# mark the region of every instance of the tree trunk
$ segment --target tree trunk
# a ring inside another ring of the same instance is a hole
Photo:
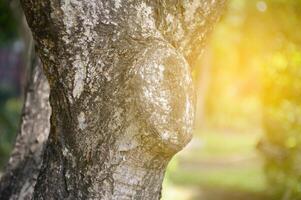
[[[63,1],[37,0],[21,0],[36,43],[36,48],[43,63],[43,67],[50,86],[50,102],[52,110],[50,134],[44,156],[43,164],[35,188],[33,199],[159,199],[165,169],[171,157],[188,143],[191,137],[194,111],[194,97],[189,65],[193,66],[194,61],[203,46],[204,39],[219,15],[223,0],[200,1],[154,0],[150,1],[142,0],[132,1],[114,0],[67,0]]]
[[[0,188],[0,199],[3,200],[31,199],[36,181],[42,162],[42,152],[49,134],[50,126],[49,120],[50,116],[49,93],[49,86],[47,80],[42,71],[41,63],[34,53],[33,42],[31,34],[18,3],[18,1],[11,1],[12,7],[15,14],[20,20],[20,32],[25,42],[25,61],[27,61],[26,72],[27,70],[27,78],[25,92],[25,97],[22,114],[19,133],[17,136],[15,145],[9,161],[6,167],[5,174],[1,177]]]
[[[12,200],[19,199],[31,199],[36,181],[42,161],[41,153],[42,154],[44,144],[47,139],[49,132],[49,127],[50,107],[48,101],[49,87],[46,79],[42,72],[40,61],[36,59],[32,63],[32,70],[30,74],[30,79],[26,93],[26,97],[23,109],[21,123],[20,131],[17,137],[15,146],[6,169],[6,173],[2,176],[0,184],[0,199],[4,200],[8,199]]]

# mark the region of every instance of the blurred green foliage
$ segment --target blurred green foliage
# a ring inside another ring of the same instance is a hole
[[[0,45],[6,44],[16,38],[18,34],[17,29],[17,22],[12,12],[11,11],[7,0],[0,0]]]
[[[12,149],[12,146],[15,140],[16,132],[17,134],[18,123],[20,116],[21,106],[22,104],[20,98],[12,96],[11,96],[7,93],[5,97],[3,99],[3,90],[0,89],[0,91],[2,99],[0,99],[0,153],[0,170],[3,169],[3,168],[9,157],[9,155]]]
[[[207,124],[224,129],[237,130],[251,130],[262,127],[264,131],[264,139],[259,143],[258,147],[265,160],[265,168],[267,179],[270,183],[269,191],[281,199],[301,199],[301,189],[300,185],[301,175],[301,82],[301,0],[231,0],[226,14],[214,32],[209,46],[212,56],[211,65],[211,80],[207,96],[206,107]]]
[[[301,27],[301,1],[270,1],[266,1],[268,6],[266,21],[266,28],[269,29],[267,36],[271,37],[267,49],[269,51],[266,55],[266,61],[263,66],[262,98],[263,116],[263,127],[265,131],[265,136],[259,147],[266,160],[265,168],[268,181],[270,182],[270,191],[280,199],[301,199],[301,189],[300,185],[301,177],[301,90],[301,31],[299,27]]]
[[[15,138],[21,111],[21,99],[15,87],[4,83],[0,85],[0,171],[7,161],[13,145]],[[9,45],[13,44],[13,41],[17,39],[18,35],[17,21],[14,16],[6,0],[0,0],[0,47]],[[6,65],[2,64],[1,70],[5,70]]]
[[[200,68],[194,70],[197,77],[202,75],[209,67],[209,74],[207,71],[207,91],[203,98],[205,99],[203,118],[196,118],[197,122],[201,120],[202,126],[212,131],[207,132],[203,130],[197,132],[206,143],[203,149],[196,149],[178,160],[178,166],[176,175],[170,179],[179,185],[184,184],[203,186],[209,185],[216,188],[229,186],[251,191],[265,189],[277,199],[292,200],[301,198],[301,92],[301,0],[229,0],[227,11],[213,32],[208,47],[208,52],[203,59],[210,59],[204,64],[200,62]],[[246,157],[257,152],[264,160],[263,166],[246,167],[242,166],[232,171],[227,168],[219,168],[218,171],[208,172],[202,168],[202,162],[207,159],[223,160],[235,152]],[[189,163],[189,159],[195,161],[192,165],[199,166],[197,172],[185,171],[180,165],[183,160]],[[257,141],[252,139],[257,132],[262,132],[261,141],[256,145]],[[228,133],[234,134],[231,139],[227,141]],[[268,183],[266,185],[262,179],[264,174]],[[217,132],[217,135],[210,132]],[[243,134],[246,138],[242,139]]]

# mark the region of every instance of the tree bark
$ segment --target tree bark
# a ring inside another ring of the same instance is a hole
[[[197,1],[157,0],[148,1],[144,0],[131,1],[115,0],[54,0],[22,0],[24,10],[36,42],[36,48],[43,63],[43,67],[50,86],[50,102],[52,110],[50,134],[43,160],[43,164],[36,185],[33,199],[159,199],[165,169],[171,157],[188,143],[191,137],[194,114],[194,97],[189,65],[192,66],[202,47],[205,37],[220,14],[220,9],[224,1],[220,0]]]
[[[20,131],[17,137],[15,146],[4,174],[1,178],[0,187],[0,199],[4,200],[8,199],[12,200],[23,199],[31,199],[36,181],[42,161],[42,154],[45,141],[46,142],[49,132],[49,128],[50,106],[48,100],[49,89],[47,81],[42,72],[40,61],[36,59],[32,63],[32,70],[30,74],[30,79],[26,94],[26,98],[23,109],[21,123]]]
[[[12,8],[21,25],[19,29],[22,38],[25,42],[25,54],[24,59],[27,63],[26,69],[27,75],[26,73],[27,78],[25,90],[25,96],[19,132],[17,136],[15,146],[5,170],[5,174],[1,177],[0,186],[0,199],[3,200],[31,199],[36,181],[42,162],[42,152],[49,134],[50,126],[49,120],[50,116],[49,93],[49,86],[46,78],[42,71],[41,63],[34,52],[32,36],[18,1],[11,1]]]

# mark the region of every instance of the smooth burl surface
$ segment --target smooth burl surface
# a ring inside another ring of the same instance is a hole
[[[223,0],[211,0],[205,1],[151,0],[127,0],[21,0],[36,43],[36,48],[42,61],[44,70],[50,85],[50,102],[52,110],[50,135],[44,156],[43,164],[35,188],[34,199],[159,199],[164,172],[170,158],[187,144],[191,137],[194,113],[194,96],[190,70],[201,50],[205,37],[218,17]]]

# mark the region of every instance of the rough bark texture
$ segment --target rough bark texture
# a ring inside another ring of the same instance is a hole
[[[30,198],[33,192],[34,184],[36,180],[41,163],[41,155],[44,144],[48,137],[49,129],[50,106],[48,102],[49,87],[46,79],[42,72],[40,61],[36,57],[32,57],[30,62],[31,66],[28,74],[29,78],[26,90],[25,101],[23,108],[20,130],[16,140],[16,143],[8,164],[6,168],[6,172],[1,179],[0,186],[0,200],[11,199],[27,199],[26,197]]]
[[[42,72],[41,65],[38,60],[32,62],[33,66],[28,87],[26,90],[26,97],[22,115],[20,131],[17,137],[15,146],[6,169],[6,173],[1,177],[0,188],[0,199],[4,200],[8,199],[12,200],[19,199],[21,200],[26,199],[31,199],[36,181],[42,161],[41,153],[42,154],[44,144],[47,139],[49,132],[49,128],[50,106],[48,102],[49,87],[46,79]]]
[[[158,0],[132,0],[21,0],[36,42],[36,48],[41,58],[46,75],[50,84],[50,102],[52,110],[50,135],[44,155],[43,165],[35,188],[34,199],[159,199],[164,172],[170,158],[187,144],[191,138],[194,110],[194,97],[189,65],[193,66],[194,60],[199,54],[206,35],[211,30],[212,24],[217,19],[223,0],[196,1]]]
[[[19,7],[18,1],[11,1],[12,6],[16,16],[20,19],[20,32],[25,42],[25,52],[27,64],[27,78],[25,92],[25,97],[22,114],[19,132],[17,136],[15,146],[5,170],[5,174],[1,177],[0,186],[0,199],[3,200],[31,199],[36,181],[42,162],[42,151],[49,134],[50,126],[49,120],[51,111],[48,99],[49,95],[49,86],[46,78],[42,71],[41,63],[34,53],[33,42],[30,31]]]

